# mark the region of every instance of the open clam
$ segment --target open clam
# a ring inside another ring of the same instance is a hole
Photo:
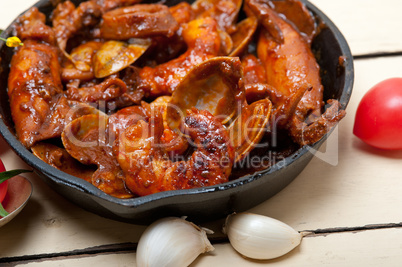
[[[148,48],[151,44],[150,39],[137,39],[133,38],[128,41],[130,42],[114,41],[108,41],[104,42],[96,41],[90,41],[80,45],[72,50],[71,54],[66,58],[70,59],[63,62],[63,67],[62,78],[66,81],[78,79],[81,80],[89,80],[95,78],[103,78],[112,74],[116,73],[134,63]]]
[[[230,35],[225,31],[219,29],[218,31],[221,41],[221,45],[219,55],[225,56],[229,54],[233,49],[234,48],[234,44],[232,39]]]
[[[241,114],[232,122],[228,128],[229,130],[232,143],[236,149],[235,162],[243,160],[261,139],[265,133],[266,127],[269,123],[272,106],[271,101],[267,98],[260,100],[255,102],[250,105],[243,108]]]
[[[231,38],[233,43],[233,48],[229,56],[238,56],[244,51],[247,46],[251,41],[256,30],[258,25],[258,20],[254,17],[249,17],[239,22],[236,26],[236,30],[231,34]]]
[[[118,41],[108,41],[103,44],[95,54],[93,59],[94,75],[98,78],[102,78],[118,72],[123,69],[127,67],[136,61],[148,48],[151,44],[151,41],[148,39],[131,39],[129,43]]]
[[[254,147],[261,139],[265,131],[270,118],[272,105],[270,99],[263,99],[252,104],[248,105],[245,99],[242,67],[239,58],[235,57],[217,57],[206,61],[198,65],[192,69],[179,85],[172,95],[167,107],[166,114],[166,121],[171,129],[178,129],[181,121],[186,115],[186,111],[191,108],[195,107],[200,110],[207,110],[221,121],[227,128],[229,132],[231,141],[236,150],[236,154],[235,161],[242,160]]]
[[[132,193],[126,190],[123,180],[123,174],[113,154],[112,147],[113,139],[108,134],[108,116],[101,114],[86,115],[74,120],[66,126],[62,134],[62,142],[67,152],[74,158],[80,162],[87,165],[94,165],[99,166],[92,176],[91,183],[104,192],[120,198],[128,198],[133,197]]]
[[[177,129],[181,121],[186,115],[186,111],[194,107],[200,110],[207,110],[213,115],[220,118],[224,124],[237,115],[243,103],[244,95],[244,87],[241,80],[242,74],[241,63],[238,58],[226,57],[215,57],[204,62],[194,67],[185,77],[174,91],[167,107],[167,120],[168,124],[171,129]]]
[[[89,114],[74,120],[66,126],[62,134],[62,141],[64,146],[70,155],[79,161],[84,164],[95,164],[100,161],[109,152],[104,149],[108,147],[105,134],[108,121],[108,117],[105,115]]]
[[[52,144],[43,142],[38,142],[40,143],[35,144],[31,149],[34,155],[41,159],[45,162],[54,167],[62,171],[85,180],[91,182],[92,177],[94,170],[86,165],[82,164],[76,160],[64,149]]]
[[[97,50],[102,46],[102,42],[96,41],[89,41],[74,48],[71,52],[67,58],[70,59],[63,62],[63,67],[65,70],[69,70],[69,72],[76,71],[80,71],[85,73],[90,78],[92,78],[90,74],[92,74],[92,59]]]

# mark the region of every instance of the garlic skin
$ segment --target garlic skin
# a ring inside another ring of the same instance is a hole
[[[136,261],[138,267],[183,267],[188,266],[202,253],[212,251],[214,249],[207,237],[206,230],[200,228],[192,223],[185,220],[185,219],[173,217],[168,217],[159,220],[151,224],[142,235],[137,246]]]
[[[249,258],[263,260],[272,259],[286,254],[300,244],[303,235],[288,225],[278,220],[262,215],[247,213],[240,213],[238,214],[233,214],[228,216],[223,230],[228,236],[230,242],[234,249],[243,255]]]

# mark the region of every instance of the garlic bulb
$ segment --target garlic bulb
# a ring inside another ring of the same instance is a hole
[[[138,267],[153,267],[170,266],[175,267],[188,266],[202,253],[214,250],[206,235],[206,229],[202,229],[192,223],[185,220],[185,219],[173,217],[168,217],[157,221],[152,224],[145,230],[138,243],[136,261]]]
[[[231,214],[227,217],[223,231],[227,234],[230,242],[234,249],[244,256],[255,259],[272,259],[284,255],[300,244],[303,235],[286,224],[270,217],[248,213]]]

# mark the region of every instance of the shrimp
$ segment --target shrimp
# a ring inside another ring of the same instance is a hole
[[[114,152],[125,175],[125,185],[133,192],[141,196],[163,191],[182,189],[187,189],[224,183],[228,181],[234,159],[234,149],[229,140],[229,135],[227,131],[217,119],[207,111],[201,111],[193,108],[187,112],[188,116],[183,120],[183,128],[192,140],[195,150],[188,160],[171,161],[160,144],[160,139],[163,132],[163,121],[160,114],[156,113],[148,122],[142,120],[126,129],[114,147]]]
[[[173,35],[178,30],[179,25],[170,12],[167,6],[160,4],[138,4],[132,6],[119,8],[105,13],[102,17],[102,20],[100,24],[100,35],[102,38],[119,40],[126,40],[132,38],[144,38],[159,35],[167,36],[168,37]]]
[[[339,102],[335,100],[327,101],[330,106],[323,115],[321,111],[324,105],[323,98],[323,86],[321,82],[319,66],[310,48],[309,44],[299,31],[277,14],[270,6],[271,1],[257,0],[248,0],[246,3],[246,12],[256,15],[265,29],[261,32],[257,48],[257,53],[265,68],[267,81],[268,85],[278,91],[271,93],[276,96],[272,99],[275,109],[274,114],[277,121],[278,127],[287,128],[294,141],[300,145],[312,144],[316,142],[332,127],[341,119],[345,116],[345,111],[341,110]]]

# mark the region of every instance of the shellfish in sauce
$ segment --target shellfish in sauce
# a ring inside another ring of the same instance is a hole
[[[317,31],[315,19],[301,1],[239,0],[198,0],[191,4],[182,2],[174,6],[141,3],[137,0],[87,0],[76,6],[71,1],[64,1],[56,6],[50,19],[50,26],[45,23],[46,17],[34,6],[16,21],[15,33],[26,44],[16,50],[11,63],[8,86],[12,114],[18,139],[37,156],[54,167],[86,180],[107,194],[120,198],[130,198],[159,192],[220,184],[261,168],[247,165],[253,156],[260,157],[272,152],[278,158],[289,155],[301,146],[315,143],[345,115],[337,100],[327,100],[328,108],[324,111],[323,90],[319,74],[320,70],[310,46]]]

